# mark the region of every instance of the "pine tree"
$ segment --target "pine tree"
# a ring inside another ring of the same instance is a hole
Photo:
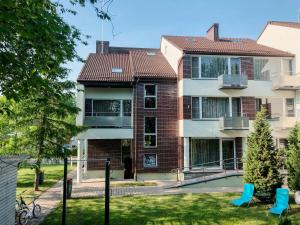
[[[289,135],[286,161],[286,165],[288,172],[288,185],[291,190],[295,191],[299,191],[300,189],[300,125],[297,123],[290,133]]]
[[[283,179],[279,171],[280,166],[281,162],[280,157],[280,151],[276,150],[274,144],[269,123],[266,118],[266,112],[263,107],[262,110],[256,114],[256,118],[254,122],[254,131],[249,135],[248,140],[248,144],[245,156],[243,160],[244,164],[244,173],[243,178],[244,182],[254,184],[256,192],[257,193],[269,194],[274,195],[277,188],[281,186]]]

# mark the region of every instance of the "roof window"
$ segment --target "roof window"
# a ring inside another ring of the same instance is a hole
[[[154,51],[150,52],[147,52],[147,55],[150,56],[155,56],[156,54],[156,52],[152,52]]]
[[[122,68],[113,67],[112,69],[112,73],[122,73]]]

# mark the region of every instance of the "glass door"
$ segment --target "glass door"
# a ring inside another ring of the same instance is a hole
[[[232,170],[235,169],[235,155],[234,140],[222,140],[222,144],[223,160],[223,168],[228,170]]]

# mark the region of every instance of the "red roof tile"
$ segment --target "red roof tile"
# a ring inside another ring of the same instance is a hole
[[[131,50],[130,53],[131,58],[135,77],[146,77],[167,78],[177,78],[176,74],[166,59],[158,49],[156,50]]]
[[[295,55],[289,53],[265,46],[256,43],[256,41],[250,39],[228,38],[221,38],[217,41],[210,40],[205,37],[176,36],[162,36],[165,38],[176,46],[180,49],[186,52],[191,53],[214,54],[232,55],[233,54],[238,55],[261,56],[286,57],[291,57]]]
[[[133,80],[133,73],[130,62],[129,55],[127,54],[94,54],[89,55],[84,66],[81,71],[77,79],[79,81],[101,81],[105,82],[106,81],[110,82],[112,81],[125,82],[129,82]],[[122,73],[113,73],[111,68],[122,68]]]

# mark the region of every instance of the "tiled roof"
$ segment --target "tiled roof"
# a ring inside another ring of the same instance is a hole
[[[210,40],[205,37],[178,36],[162,36],[165,38],[176,46],[180,49],[186,52],[191,53],[214,54],[220,54],[227,55],[234,54],[238,55],[261,56],[286,57],[291,57],[294,55],[289,53],[265,46],[256,43],[256,41],[250,39],[228,38],[221,38],[217,41]]]
[[[94,53],[89,55],[84,66],[81,71],[77,79],[79,81],[103,81],[103,82],[107,81],[111,82],[112,81],[129,82],[133,80],[133,75],[132,77],[133,72],[131,66],[130,60],[128,54],[98,54]],[[114,68],[118,68],[122,69],[122,73],[113,73],[112,70]]]
[[[160,51],[160,50],[156,49],[158,50],[146,50],[148,51],[140,50],[134,50],[130,51],[134,73],[135,78],[136,77],[146,77],[167,78],[176,78],[177,76],[176,74],[170,65]]]
[[[178,76],[176,74],[160,51],[159,49],[149,49],[127,48],[121,48],[111,47],[110,51],[115,53],[109,53],[99,54],[95,53],[89,55],[83,68],[78,76],[77,81],[90,81],[113,82],[129,82],[133,81],[135,77],[152,78],[175,78]],[[122,69],[122,73],[113,73],[111,68],[118,68]],[[150,53],[149,55],[146,53]]]
[[[300,22],[292,22],[276,21],[269,21],[268,24],[282,26],[294,28],[296,28],[300,29]]]

